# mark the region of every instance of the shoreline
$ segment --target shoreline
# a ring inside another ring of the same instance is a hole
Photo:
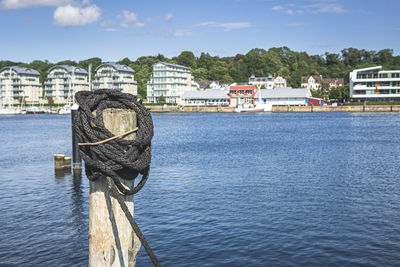
[[[400,105],[357,105],[351,106],[352,105],[348,106],[272,106],[272,112],[279,113],[295,112],[299,113],[312,112],[375,112],[400,112]],[[198,106],[193,107],[189,107],[167,106],[158,105],[156,106],[145,106],[153,113],[234,113],[234,107]]]

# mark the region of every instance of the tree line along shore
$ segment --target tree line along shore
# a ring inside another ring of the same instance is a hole
[[[310,55],[306,52],[298,52],[285,47],[274,47],[267,50],[260,48],[251,49],[248,53],[225,57],[213,56],[204,52],[197,58],[192,51],[184,51],[176,57],[168,58],[160,54],[153,56],[142,56],[133,61],[127,57],[116,62],[130,67],[136,71],[135,76],[138,87],[138,97],[146,99],[146,85],[153,70],[152,66],[159,61],[174,63],[190,67],[195,80],[213,80],[221,83],[246,82],[251,75],[259,76],[278,75],[285,77],[287,81],[287,85],[294,88],[300,87],[301,77],[307,75],[320,75],[328,77],[344,77],[344,89],[333,91],[337,98],[346,98],[349,86],[349,72],[357,68],[362,68],[374,65],[380,65],[387,69],[398,69],[400,65],[400,56],[394,54],[393,49],[385,49],[378,51],[353,48],[347,48],[338,53],[331,53],[327,52],[321,55]],[[66,60],[54,63],[44,60],[35,60],[29,63],[0,60],[0,68],[13,65],[35,69],[40,73],[40,83],[44,84],[49,69],[54,66],[64,64],[87,69],[91,63],[94,77],[94,70],[104,62],[98,57],[95,57],[80,61]],[[319,92],[312,92],[318,96]]]

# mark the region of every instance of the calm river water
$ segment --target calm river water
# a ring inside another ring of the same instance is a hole
[[[400,113],[307,113],[267,114],[154,114],[155,135],[153,141],[152,169],[149,181],[135,197],[135,218],[163,266],[319,266],[323,265],[352,266],[357,265],[400,266]],[[53,167],[53,153],[71,154],[70,136],[71,128],[69,116],[48,115],[0,116],[0,266],[86,266],[88,261],[88,222],[89,204],[88,181],[85,176],[55,175]],[[152,266],[143,248],[138,257],[138,266]]]

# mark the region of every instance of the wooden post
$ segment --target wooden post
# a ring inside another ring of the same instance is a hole
[[[65,155],[61,154],[54,154],[54,166],[56,170],[64,169],[64,161]]]
[[[65,157],[64,160],[64,169],[69,170],[71,169],[71,159],[73,158],[69,157]]]
[[[90,207],[89,230],[89,266],[95,267],[100,266],[134,266],[136,261],[136,256],[140,248],[140,244],[137,237],[135,237],[135,249],[132,248],[133,238],[133,230],[130,224],[116,199],[110,196],[110,183],[114,183],[108,178],[106,179],[99,179],[90,183]],[[111,131],[114,135],[118,135],[133,129],[137,126],[136,115],[134,111],[121,109],[106,109],[103,113],[104,126]],[[125,196],[125,202],[133,215],[134,207],[133,195]],[[134,180],[120,180],[124,185],[130,188],[134,185]],[[132,140],[137,136],[134,132],[124,138]]]

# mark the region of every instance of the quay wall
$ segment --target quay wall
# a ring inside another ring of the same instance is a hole
[[[232,107],[227,107],[207,106],[198,106],[192,107],[172,106],[167,106],[158,105],[154,106],[145,106],[150,109],[150,111],[155,113],[166,112],[205,112],[203,113],[210,112],[233,112],[234,108]]]
[[[400,105],[369,105],[365,106],[361,105],[357,105],[353,106],[272,106],[272,112],[400,112]],[[156,106],[145,106],[150,109],[150,111],[155,113],[174,112],[201,112],[205,113],[210,112],[233,112],[235,108],[231,107],[202,106],[189,107],[171,106],[154,105]]]
[[[272,106],[272,112],[400,112],[400,105],[369,105],[365,106],[359,105],[353,106]]]

